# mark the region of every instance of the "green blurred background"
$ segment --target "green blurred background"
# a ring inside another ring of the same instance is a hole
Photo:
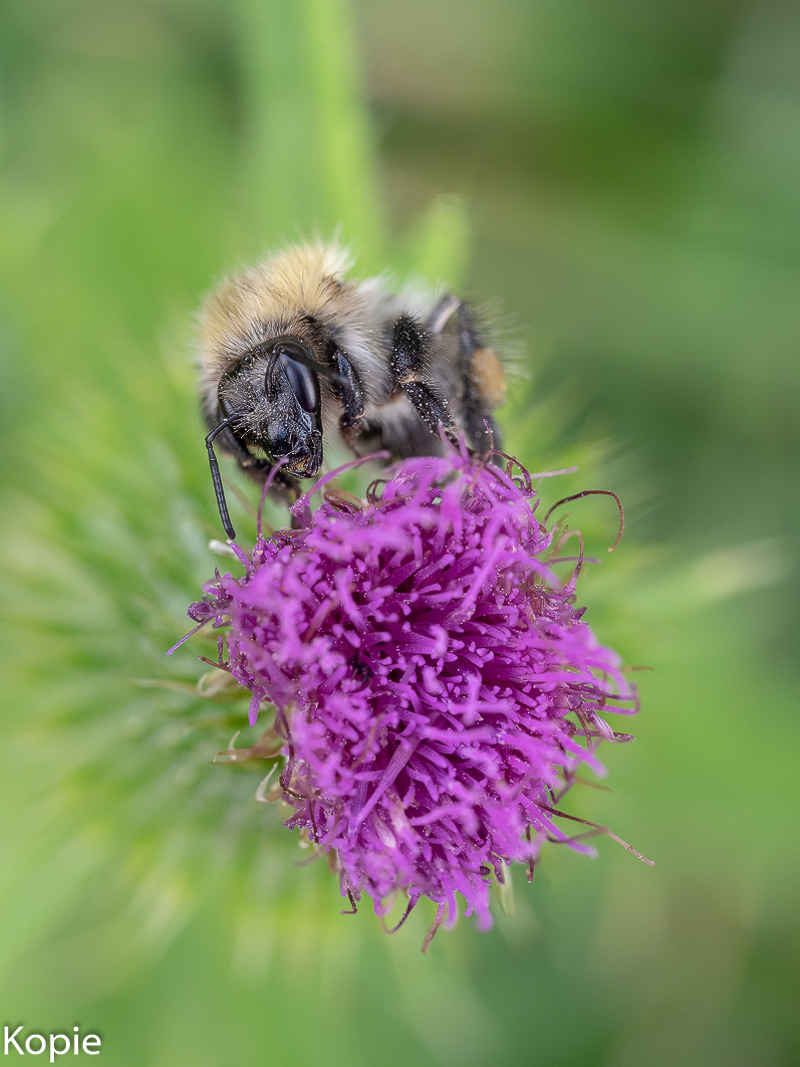
[[[800,1062],[797,595],[800,182],[800,9],[776,0],[358,0],[4,0],[0,8],[0,435],[3,576],[0,930],[2,1026],[101,1033],[103,1063],[124,1065],[367,1064],[769,1067]],[[254,803],[260,768],[210,765],[244,717],[242,700],[196,693],[201,641],[165,661],[163,651],[186,629],[185,609],[217,562],[207,542],[219,533],[193,394],[191,318],[203,292],[225,271],[285,241],[337,230],[357,255],[357,271],[442,281],[495,310],[513,362],[507,444],[537,470],[578,462],[580,474],[543,487],[548,500],[585,486],[613,486],[625,499],[628,527],[621,549],[605,557],[615,520],[600,497],[572,512],[605,562],[583,585],[591,623],[630,663],[647,664],[636,743],[606,752],[612,791],[575,790],[570,811],[605,822],[657,862],[651,870],[606,839],[595,862],[551,847],[530,887],[522,877],[488,935],[464,921],[419,952],[431,913],[421,908],[395,938],[383,936],[368,906],[344,918],[335,882],[320,864],[297,868],[297,841],[279,826],[281,811]]]

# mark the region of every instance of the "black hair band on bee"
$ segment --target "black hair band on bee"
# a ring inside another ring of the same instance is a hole
[[[227,536],[231,540],[235,539],[236,533],[231,521],[228,510],[221,477],[218,461],[213,448],[213,441],[222,430],[228,428],[246,412],[240,411],[234,413],[222,421],[207,434],[205,440],[207,448],[211,473],[219,514]]]

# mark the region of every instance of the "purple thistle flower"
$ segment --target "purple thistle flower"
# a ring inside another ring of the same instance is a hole
[[[595,752],[599,740],[628,739],[610,728],[602,713],[632,713],[635,692],[620,671],[618,655],[600,644],[574,604],[580,559],[570,580],[562,584],[550,568],[568,534],[557,526],[549,530],[535,518],[539,501],[526,471],[516,478],[481,459],[454,452],[442,458],[412,458],[397,465],[372,486],[365,503],[331,492],[313,514],[308,501],[330,476],[292,506],[295,528],[259,538],[240,578],[218,576],[188,613],[198,624],[226,625],[227,668],[252,694],[250,721],[254,725],[262,700],[272,701],[286,762],[281,777],[282,798],[295,810],[285,825],[304,830],[320,851],[336,850],[343,894],[356,901],[368,893],[379,916],[389,911],[399,889],[408,893],[408,913],[423,895],[439,904],[436,924],[457,920],[459,892],[483,929],[491,925],[489,886],[512,860],[527,863],[530,873],[546,838],[588,853],[583,838],[604,830],[589,822],[590,832],[569,837],[557,823],[558,803],[582,763],[602,774]]]

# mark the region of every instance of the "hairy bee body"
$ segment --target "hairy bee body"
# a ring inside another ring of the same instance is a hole
[[[382,277],[353,282],[346,277],[349,255],[333,245],[315,244],[288,248],[222,283],[206,300],[200,314],[200,385],[202,410],[209,429],[207,441],[220,511],[228,534],[232,534],[212,446],[214,439],[261,483],[277,464],[271,491],[290,500],[298,494],[301,479],[316,476],[323,461],[325,444],[342,443],[357,455],[384,448],[395,457],[439,453],[445,446],[442,435],[455,441],[462,432],[471,448],[484,450],[496,431],[490,413],[504,398],[503,370],[495,353],[481,343],[469,309],[455,297],[402,296],[392,292]]]

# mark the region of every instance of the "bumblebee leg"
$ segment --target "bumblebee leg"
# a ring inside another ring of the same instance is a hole
[[[442,333],[447,323],[463,304],[459,298],[449,293],[444,293],[439,299],[430,314],[426,323],[427,329],[436,336]]]
[[[456,312],[459,341],[459,367],[462,384],[462,400],[468,437],[473,447],[484,452],[493,447],[502,448],[498,427],[491,415],[491,409],[504,401],[504,378],[502,366],[494,351],[481,344],[469,309],[461,302]]]
[[[345,442],[350,447],[364,429],[364,396],[361,381],[356,370],[346,354],[338,350],[333,354],[332,363],[342,381],[334,385],[334,390],[344,410],[340,420],[340,431]]]
[[[433,335],[441,334],[449,321],[455,314],[459,347],[458,371],[461,387],[459,399],[469,443],[477,450],[484,451],[493,443],[496,448],[501,448],[499,429],[491,414],[492,409],[501,405],[505,399],[505,385],[502,365],[493,349],[485,347],[481,340],[469,309],[459,298],[446,293],[439,300],[429,316],[428,325]]]
[[[417,412],[434,433],[438,433],[440,424],[449,439],[455,443],[458,439],[457,426],[446,399],[430,381],[427,376],[428,339],[425,330],[410,315],[401,314],[395,322],[392,335],[390,367],[395,384],[400,386]]]

